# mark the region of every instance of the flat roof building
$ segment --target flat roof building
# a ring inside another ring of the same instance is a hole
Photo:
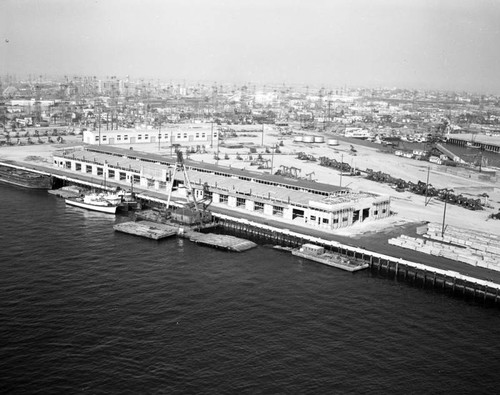
[[[190,125],[184,128],[170,126],[154,129],[154,128],[106,130],[87,130],[83,132],[83,142],[88,144],[107,145],[113,145],[147,143],[162,143],[170,145],[174,144],[185,145],[212,145],[217,142],[219,130],[215,129],[212,130],[210,126],[206,127],[194,125]]]
[[[326,229],[335,229],[349,226],[359,221],[384,218],[390,216],[390,197],[366,192],[354,192],[347,188],[305,180],[289,179],[279,176],[185,160],[184,162],[196,199],[202,199],[208,193],[213,205],[236,211],[243,210],[257,216],[270,217],[274,219]],[[180,198],[184,185],[184,179],[182,174],[177,173],[172,181],[172,177],[176,159],[153,154],[149,154],[107,146],[91,146],[76,150],[58,152],[53,155],[54,165],[75,172],[86,173],[93,177],[99,177],[128,185],[132,183],[142,188],[167,195],[171,182],[178,191]]]

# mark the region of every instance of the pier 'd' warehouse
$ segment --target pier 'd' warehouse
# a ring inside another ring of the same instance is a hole
[[[286,179],[280,176],[259,173],[186,160],[185,165],[196,198],[200,199],[208,193],[212,200],[213,205],[235,210],[242,210],[260,216],[327,229],[335,229],[349,226],[358,221],[384,218],[390,215],[390,197],[364,192],[353,192],[347,188],[303,180]],[[161,156],[106,146],[93,146],[70,151],[62,151],[54,154],[53,159],[55,165],[73,172],[85,173],[93,177],[99,177],[128,185],[132,183],[144,189],[167,194],[175,164],[175,159],[167,159]],[[183,189],[183,176],[178,173],[172,183],[179,196]]]

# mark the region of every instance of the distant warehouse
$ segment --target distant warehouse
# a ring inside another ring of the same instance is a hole
[[[186,160],[187,172],[197,200],[208,196],[212,201],[212,205],[235,211],[250,213],[256,216],[273,219],[287,223],[303,224],[307,226],[332,230],[349,226],[357,222],[384,218],[390,216],[390,197],[367,192],[354,192],[347,188],[303,180],[286,179],[280,176],[259,173]],[[128,185],[132,184],[158,194],[165,194],[165,201],[176,161],[162,156],[100,145],[77,150],[57,152],[53,156],[54,164],[69,171],[87,174],[92,178],[96,177]],[[172,185],[182,197],[184,177],[177,173]]]
[[[195,126],[187,126],[182,128],[172,127],[161,129],[131,129],[109,130],[87,130],[83,132],[83,142],[88,144],[107,145],[132,144],[143,143],[157,143],[187,145],[212,145],[217,141],[218,135],[218,130],[214,129],[213,132],[209,127]]]

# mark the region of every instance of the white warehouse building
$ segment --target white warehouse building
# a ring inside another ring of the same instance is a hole
[[[215,129],[213,130],[209,127],[204,127],[200,125],[184,126],[181,128],[177,126],[160,129],[130,129],[108,130],[87,130],[83,132],[83,142],[88,144],[103,145],[112,145],[146,143],[162,143],[170,145],[174,144],[191,146],[192,145],[208,145],[212,146],[217,142],[219,130]]]

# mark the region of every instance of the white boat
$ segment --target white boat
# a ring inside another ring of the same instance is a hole
[[[323,247],[312,244],[304,244],[301,248],[292,250],[293,255],[308,259],[317,262],[351,272],[353,272],[370,267],[368,263],[354,258],[348,258],[344,257],[339,254],[325,252]]]
[[[130,209],[135,209],[140,208],[140,204],[137,200],[134,193],[130,191],[122,190],[113,193],[111,192],[107,192],[102,195],[106,200],[113,204],[117,205],[122,209],[126,211]]]
[[[118,207],[118,203],[111,202],[107,200],[105,195],[101,194],[97,194],[91,193],[92,194],[87,194],[81,197],[67,198],[65,200],[66,204],[95,211],[106,213],[115,214]]]

